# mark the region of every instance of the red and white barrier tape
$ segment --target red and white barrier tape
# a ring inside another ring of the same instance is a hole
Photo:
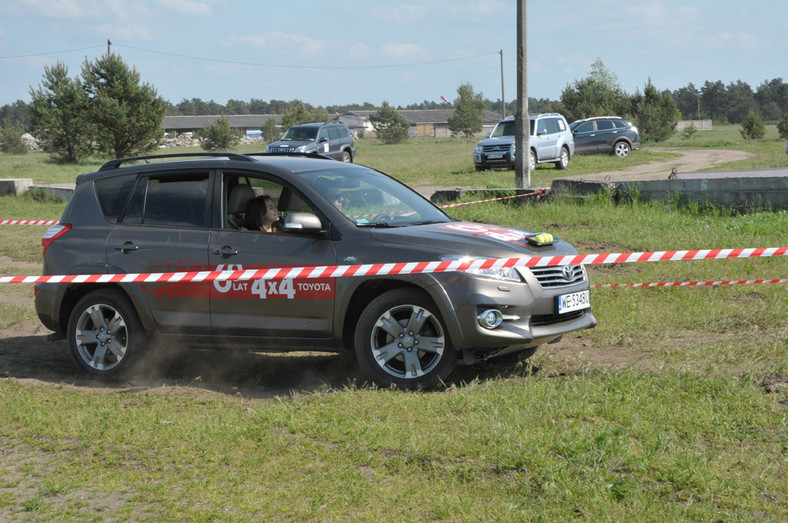
[[[779,283],[788,283],[788,279],[770,279],[766,280],[733,280],[711,281],[670,282],[666,283],[636,283],[614,284],[601,284],[591,285],[591,288],[616,288],[635,287],[639,288],[644,287],[673,287],[696,286],[710,286],[725,285],[748,284]]]
[[[60,222],[57,220],[21,220],[7,219],[5,220],[0,220],[0,225],[54,225]]]
[[[164,273],[88,274],[78,275],[30,276],[0,276],[0,283],[104,283],[163,282],[204,282],[218,280],[236,280],[301,278],[305,279],[359,276],[412,274],[494,269],[514,267],[544,267],[549,266],[698,260],[788,256],[788,247],[770,248],[720,249],[600,254],[466,260],[321,266],[214,271],[199,271]]]
[[[521,194],[510,196],[500,197],[482,200],[467,202],[452,204],[443,205],[439,206],[441,209],[450,208],[474,204],[505,200],[515,198],[525,197],[532,196],[536,196],[538,201],[541,201],[543,196],[544,192],[550,188],[540,188],[531,193]]]

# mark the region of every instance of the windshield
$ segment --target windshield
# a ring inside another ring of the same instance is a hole
[[[453,221],[446,214],[407,186],[384,174],[362,166],[354,166],[350,168],[330,168],[300,173],[300,177],[320,192],[323,197],[359,227],[398,227],[429,223],[443,223]]]
[[[490,136],[494,138],[496,137],[509,136],[515,136],[515,120],[507,120],[499,122],[493,131]]]
[[[315,141],[318,131],[318,127],[301,127],[295,126],[289,128],[282,137],[281,140],[286,141]]]

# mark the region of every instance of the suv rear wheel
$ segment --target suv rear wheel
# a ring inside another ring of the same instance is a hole
[[[560,153],[559,160],[555,164],[556,168],[562,170],[568,168],[570,162],[570,158],[569,151],[566,147],[562,147]]]
[[[345,163],[352,163],[352,157],[349,151],[345,150],[342,153],[341,157],[341,161]]]
[[[409,389],[433,388],[441,383],[453,370],[457,357],[456,350],[452,347],[441,317],[432,301],[421,292],[411,289],[394,289],[373,299],[360,316],[355,332],[355,351],[361,367],[380,385],[386,387],[393,385]]]
[[[78,365],[92,375],[106,379],[112,379],[120,376],[130,363],[142,349],[144,341],[143,329],[136,313],[126,297],[117,290],[103,289],[89,293],[80,300],[72,311],[68,324],[68,339],[73,357]]]

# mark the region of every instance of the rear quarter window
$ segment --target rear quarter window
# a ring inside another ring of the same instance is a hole
[[[136,177],[135,173],[126,175],[109,177],[97,180],[94,185],[96,193],[102,213],[107,220],[112,223],[117,223],[119,218],[132,190]]]

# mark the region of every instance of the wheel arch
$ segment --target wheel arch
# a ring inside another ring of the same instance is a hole
[[[157,329],[156,323],[151,312],[144,299],[137,293],[131,293],[128,288],[122,285],[110,283],[102,284],[89,284],[71,285],[64,294],[59,310],[58,324],[61,328],[61,332],[67,332],[67,328],[70,316],[78,301],[88,294],[95,291],[103,289],[117,290],[123,294],[135,310],[143,327],[146,332],[151,332]]]
[[[424,281],[415,282],[408,280],[384,278],[362,282],[354,291],[347,308],[342,316],[342,340],[345,347],[354,351],[354,335],[361,313],[374,298],[386,292],[396,289],[413,289],[421,293],[433,302],[441,316],[452,346],[459,350],[457,343],[463,339],[461,328],[456,316],[453,312],[453,307],[448,296],[440,285],[435,285],[436,281],[430,274],[424,274]]]

